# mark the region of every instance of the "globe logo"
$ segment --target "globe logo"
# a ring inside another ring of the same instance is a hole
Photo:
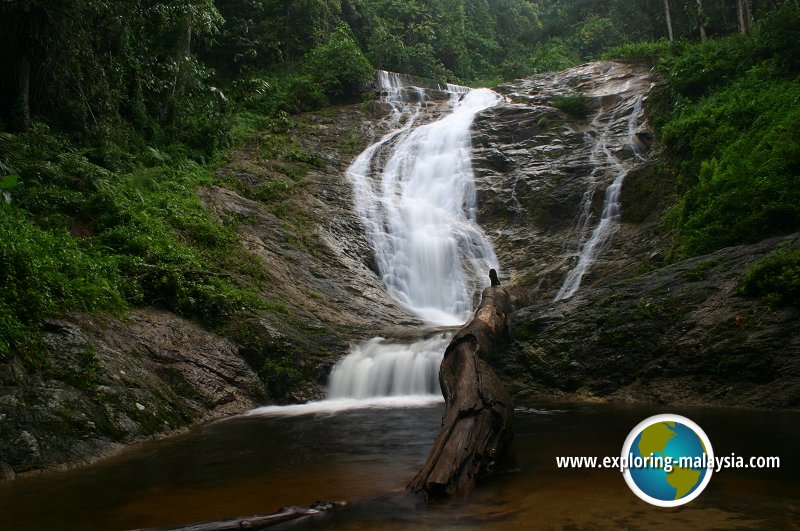
[[[621,459],[625,469],[623,473],[626,483],[639,498],[653,505],[664,507],[673,507],[685,504],[699,496],[709,482],[713,471],[713,450],[707,435],[697,424],[685,417],[673,414],[660,414],[648,418],[637,425],[627,437],[622,450]]]

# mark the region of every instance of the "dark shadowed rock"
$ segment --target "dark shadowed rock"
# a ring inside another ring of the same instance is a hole
[[[0,401],[0,453],[13,471],[20,472],[74,462],[88,461],[125,443],[175,431],[198,422],[239,413],[265,402],[267,397],[263,383],[239,354],[236,344],[171,314],[150,310],[138,310],[128,314],[125,320],[77,315],[48,322],[43,341],[48,351],[49,369],[31,373],[19,365],[5,371],[3,394]]]
[[[498,363],[500,375],[511,381],[510,388],[516,396],[541,399],[604,399],[622,401],[764,407],[800,407],[800,312],[794,307],[771,309],[762,301],[737,295],[737,283],[753,262],[783,244],[800,245],[800,235],[722,250],[630,278],[615,280],[611,277],[598,280],[594,288],[579,291],[575,297],[559,303],[543,302],[515,312],[513,348]]]
[[[643,118],[633,113],[637,100],[643,101],[655,82],[648,71],[620,63],[600,62],[501,85],[497,88],[509,101],[481,113],[475,121],[473,137],[474,149],[473,163],[477,179],[479,221],[494,243],[503,274],[509,277],[512,284],[530,287],[541,297],[553,297],[568,271],[574,264],[580,244],[588,239],[602,212],[605,189],[621,171],[632,173],[647,163],[649,145],[640,140],[651,134]],[[600,256],[598,268],[608,270],[629,270],[639,257],[638,248],[632,254],[609,251]],[[588,113],[585,118],[575,117],[553,106],[554,96],[585,95]],[[619,166],[609,161],[610,154],[619,162]]]

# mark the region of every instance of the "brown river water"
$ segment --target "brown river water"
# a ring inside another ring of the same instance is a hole
[[[363,409],[289,416],[242,416],[206,425],[178,437],[137,445],[114,457],[87,467],[20,478],[0,485],[0,530],[54,529],[111,530],[174,525],[253,514],[266,514],[286,505],[308,505],[317,500],[347,500],[346,507],[283,525],[276,529],[675,529],[800,529],[800,463],[795,454],[800,448],[800,412],[594,404],[533,404],[516,409],[513,455],[497,474],[465,497],[442,502],[424,502],[401,491],[424,461],[438,431],[443,403],[411,408]],[[731,469],[715,472],[708,487],[697,499],[681,507],[668,509],[651,506],[632,495],[618,470],[557,469],[555,456],[617,456],[629,431],[647,416],[665,412],[682,414],[699,424],[709,436],[716,454],[780,456],[781,469]]]

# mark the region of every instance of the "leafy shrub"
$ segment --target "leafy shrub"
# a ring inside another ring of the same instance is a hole
[[[647,102],[647,112],[670,164],[678,177],[678,191],[684,195],[664,222],[677,229],[671,257],[677,259],[707,253],[726,246],[754,242],[769,237],[800,230],[800,190],[797,186],[800,164],[800,83],[793,68],[795,49],[784,40],[787,36],[784,21],[798,16],[796,8],[783,7],[779,15],[766,17],[757,27],[753,38],[736,35],[695,44],[671,44],[628,46],[617,50],[630,56],[646,56],[651,62],[657,57],[658,69],[667,80],[666,85],[652,94]]]
[[[739,33],[722,39],[710,39],[694,45],[683,48],[666,48],[670,52],[680,50],[679,54],[668,57],[659,66],[659,70],[666,75],[672,88],[680,95],[692,99],[696,99],[708,94],[715,89],[728,85],[756,63],[755,48],[751,39]]]
[[[46,231],[36,226],[28,215],[16,208],[0,208],[0,268],[0,283],[4,287],[0,294],[0,356],[5,355],[20,344],[29,333],[37,328],[43,318],[62,308],[67,308],[88,311],[121,309],[126,306],[118,287],[121,281],[115,257],[101,255],[92,245],[82,245],[65,231]]]
[[[663,128],[662,141],[679,160],[678,166],[686,193],[680,205],[679,234],[675,256],[689,256],[712,251],[725,246],[751,242],[800,229],[800,191],[796,183],[800,168],[800,111],[794,102],[800,101],[800,82],[769,80],[754,70],[740,81],[688,108]]]
[[[18,135],[0,147],[0,158],[11,159],[25,177],[25,185],[16,190],[13,204],[0,209],[0,282],[5,287],[0,296],[0,354],[6,354],[34,335],[43,318],[70,309],[86,311],[119,310],[132,305],[159,306],[216,328],[253,309],[265,307],[258,295],[259,282],[265,278],[263,267],[247,258],[232,230],[211,219],[197,197],[197,187],[212,182],[211,170],[187,158],[181,149],[149,150],[140,160],[154,164],[128,173],[113,172],[94,163],[76,149],[35,128],[31,133]],[[266,120],[275,128],[283,127],[281,117]],[[30,146],[44,146],[38,155]]]
[[[292,72],[267,73],[234,83],[235,91],[239,102],[246,109],[266,117],[278,116],[282,113],[294,113],[316,110],[328,104],[328,99],[321,84],[309,74],[300,74]]]
[[[525,74],[530,75],[538,74],[542,72],[557,71],[563,70],[576,65],[581,61],[579,57],[562,39],[554,38],[542,43],[537,44],[534,48],[528,64],[531,70]]]
[[[575,44],[583,56],[588,57],[592,57],[598,55],[604,49],[622,44],[625,38],[616,27],[610,18],[594,15],[590,15],[580,26],[574,38]]]
[[[663,59],[670,56],[679,55],[686,47],[685,43],[681,41],[670,41],[663,39],[655,42],[645,42],[629,43],[614,47],[603,53],[602,58],[606,60],[619,60],[637,64],[643,64],[651,67],[655,66]]]
[[[764,258],[753,264],[748,273],[741,278],[738,290],[740,294],[752,297],[764,297],[768,303],[774,306],[790,304],[800,307],[800,248],[785,247],[772,252]]]
[[[576,118],[585,118],[588,114],[588,98],[583,94],[578,93],[567,95],[554,97],[551,102],[553,106]]]
[[[755,33],[756,42],[760,55],[765,58],[775,58],[779,68],[788,72],[796,73],[800,71],[800,48],[797,41],[797,31],[800,26],[800,10],[790,2],[785,2],[777,12],[769,13],[757,27]]]
[[[370,82],[374,74],[374,69],[353,38],[347,25],[342,22],[327,42],[316,47],[304,57],[304,64],[306,69],[319,83],[330,98],[334,100],[340,100],[354,96],[361,89]]]

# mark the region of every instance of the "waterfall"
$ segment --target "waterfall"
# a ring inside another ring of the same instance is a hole
[[[353,346],[350,354],[340,362],[332,373],[329,384],[329,398],[368,398],[382,396],[427,395],[440,394],[438,373],[442,355],[450,339],[451,334],[439,334],[433,337],[409,344],[388,342],[383,338],[378,337]]]
[[[459,101],[451,100],[452,110],[439,120],[419,125],[419,104],[401,106],[404,119],[398,121],[398,126],[358,156],[347,172],[354,185],[356,209],[365,227],[383,281],[394,298],[429,323],[451,325],[462,323],[472,310],[474,297],[491,267],[497,268],[497,260],[492,246],[477,224],[475,216],[476,198],[470,155],[470,126],[477,113],[500,102],[499,95],[487,89],[477,89],[464,94]],[[398,77],[381,75],[379,80],[390,104],[408,91],[398,88]]]
[[[390,131],[358,156],[346,172],[353,184],[356,211],[361,218],[373,250],[382,279],[392,297],[430,324],[459,325],[470,316],[478,290],[487,284],[487,273],[490,268],[498,269],[494,249],[478,225],[475,217],[476,197],[472,167],[470,127],[476,114],[500,102],[500,96],[487,89],[472,90],[456,85],[437,84],[431,88],[449,94],[446,112],[439,120],[424,122],[423,107],[429,103],[427,89],[409,86],[416,80],[400,74],[379,71],[378,79],[383,101],[391,105]],[[329,383],[329,399],[416,395],[441,396],[437,375],[443,353],[453,334],[438,333],[433,337],[407,344],[376,338],[351,346],[351,353],[333,367]]]
[[[410,88],[423,96],[426,96],[426,89],[433,89],[448,93],[457,96],[471,91],[470,87],[448,83],[442,83],[415,77],[403,74],[381,70],[377,73],[376,79],[378,87],[381,91],[394,92],[383,100],[396,101],[398,93],[405,91]],[[400,101],[408,101],[401,97]]]
[[[606,190],[600,219],[588,240],[581,246],[577,263],[567,274],[563,283],[554,300],[557,301],[571,297],[578,289],[585,274],[593,264],[619,225],[621,213],[620,194],[623,181],[629,170],[612,151],[609,145],[614,135],[613,128],[617,123],[617,112],[615,111],[608,120],[592,151],[591,160],[593,167],[589,188],[583,198],[583,207],[579,223],[581,234],[585,234],[590,224],[592,199],[596,185],[595,176],[606,170],[610,171],[615,177]],[[635,100],[626,123],[627,127],[625,143],[639,160],[643,159],[635,142],[635,134],[643,115],[642,97],[638,96]],[[601,126],[602,109],[591,123],[596,127]]]

